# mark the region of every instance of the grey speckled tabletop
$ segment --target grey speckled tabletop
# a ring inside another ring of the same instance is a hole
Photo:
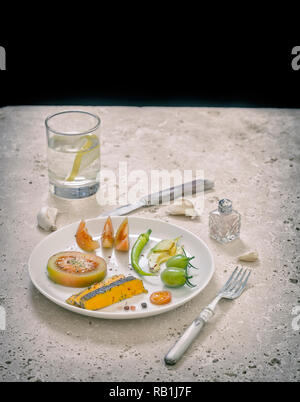
[[[101,142],[102,146],[101,167],[116,170],[119,161],[127,160],[128,170],[135,169],[203,169],[206,177],[215,180],[215,190],[205,193],[205,209],[200,219],[168,216],[165,207],[138,210],[135,215],[156,218],[176,224],[188,229],[205,241],[214,255],[216,271],[208,286],[197,297],[173,311],[157,316],[133,320],[106,320],[77,315],[56,305],[39,293],[30,282],[27,265],[31,250],[48,234],[37,227],[36,215],[42,205],[56,206],[60,211],[57,222],[59,228],[78,219],[95,217],[104,211],[94,196],[84,200],[74,201],[59,200],[48,193],[48,184],[44,120],[47,115],[71,107],[5,107],[0,110],[0,172],[0,229],[0,258],[1,264],[0,297],[1,312],[6,311],[6,327],[0,330],[0,381],[288,381],[300,381],[300,270],[299,251],[300,217],[299,213],[300,133],[300,110],[219,108],[83,107],[79,109],[95,112],[102,118]],[[182,331],[215,294],[236,264],[238,254],[255,248],[259,254],[259,262],[243,264],[253,268],[248,288],[240,298],[233,302],[223,301],[218,306],[215,315],[179,363],[171,368],[164,365],[163,356]],[[232,199],[235,207],[242,215],[241,238],[226,246],[219,245],[208,236],[208,212],[216,207],[217,200],[224,197]]]

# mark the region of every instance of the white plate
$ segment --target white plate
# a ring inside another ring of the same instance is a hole
[[[99,310],[93,311],[83,309],[67,304],[65,300],[74,293],[78,293],[80,289],[67,287],[56,284],[48,278],[46,268],[47,262],[51,255],[61,251],[70,250],[83,251],[77,246],[74,235],[80,222],[74,223],[60,229],[48,236],[35,247],[29,259],[29,275],[36,288],[50,300],[64,308],[79,314],[101,318],[112,319],[123,319],[140,318],[160,314],[174,309],[190,300],[202,291],[210,281],[214,271],[213,257],[205,243],[192,233],[178,226],[157,220],[138,217],[128,217],[129,222],[130,244],[132,246],[140,234],[152,228],[152,233],[149,241],[142,252],[140,264],[143,269],[148,271],[146,255],[149,249],[153,247],[155,243],[161,240],[181,236],[179,244],[184,245],[188,255],[195,256],[192,262],[198,269],[189,268],[189,273],[194,276],[190,281],[197,286],[193,288],[186,286],[174,289],[166,288],[160,280],[160,276],[150,277],[140,277],[130,266],[130,252],[119,252],[112,249],[96,249],[96,254],[105,258],[107,265],[107,278],[116,274],[132,275],[141,278],[148,293],[135,296]],[[151,292],[166,289],[172,292],[172,300],[169,304],[157,306],[152,304],[149,299]],[[106,217],[87,220],[86,224],[89,232],[95,239],[100,239]],[[115,232],[124,217],[111,217]],[[123,309],[126,304],[136,306],[135,311]],[[147,308],[142,308],[141,302],[147,302]],[[161,270],[165,267],[163,263]]]

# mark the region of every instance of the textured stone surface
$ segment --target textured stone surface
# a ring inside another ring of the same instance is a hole
[[[7,329],[0,332],[0,381],[273,381],[300,381],[300,307],[299,214],[300,110],[261,109],[81,107],[81,109],[98,113],[102,120],[102,168],[117,170],[119,161],[128,161],[128,172],[133,169],[203,169],[206,177],[215,180],[215,190],[205,193],[205,209],[200,219],[191,220],[185,217],[167,216],[165,207],[137,210],[136,215],[153,217],[177,224],[192,231],[206,242],[213,252],[216,265],[215,275],[205,290],[191,301],[176,310],[157,316],[136,320],[104,320],[77,315],[61,308],[45,298],[31,284],[27,271],[27,261],[34,246],[48,234],[36,227],[36,214],[42,205],[56,206],[60,211],[57,221],[58,227],[82,218],[95,217],[105,209],[97,204],[96,197],[78,201],[58,200],[48,194],[48,186],[44,119],[48,114],[67,108],[59,107],[7,107],[0,110],[0,189],[0,226],[1,230],[0,245],[1,276],[0,285],[0,305],[6,309]],[[215,294],[237,262],[237,257],[244,252],[256,248],[260,257],[259,262],[242,264],[254,268],[247,291],[234,302],[224,301],[219,304],[214,317],[178,364],[173,367],[166,367],[163,362],[163,356],[182,331]],[[215,208],[218,198],[232,198],[235,207],[242,215],[241,239],[226,246],[219,245],[208,237],[208,212]]]

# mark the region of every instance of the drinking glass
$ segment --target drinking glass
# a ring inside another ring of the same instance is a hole
[[[57,196],[72,199],[78,199],[88,197],[96,193],[99,187],[98,175],[100,168],[100,151],[99,134],[101,121],[99,117],[89,112],[73,110],[75,111],[63,111],[47,117],[45,121],[47,140],[48,171],[50,191]]]

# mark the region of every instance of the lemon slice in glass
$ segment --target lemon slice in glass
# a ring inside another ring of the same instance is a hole
[[[85,136],[85,143],[76,154],[73,165],[70,175],[66,179],[66,181],[74,181],[78,175],[80,171],[89,166],[95,159],[99,158],[99,141],[97,136],[94,134]]]

